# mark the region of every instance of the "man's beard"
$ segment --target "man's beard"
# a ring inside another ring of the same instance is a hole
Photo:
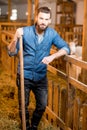
[[[38,26],[38,30],[41,31],[45,31],[47,27],[48,26],[43,25],[45,24],[39,24],[41,25],[36,25]]]

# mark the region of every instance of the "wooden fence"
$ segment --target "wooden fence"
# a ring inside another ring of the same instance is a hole
[[[49,81],[50,82],[49,87],[49,91],[48,91],[50,96],[48,98],[48,103],[47,110],[45,114],[47,120],[57,127],[61,128],[63,130],[86,130],[87,128],[87,124],[86,126],[87,120],[87,114],[83,114],[87,111],[87,107],[86,100],[87,98],[85,97],[84,101],[82,101],[81,97],[77,95],[77,92],[84,95],[83,96],[87,94],[87,85],[82,83],[82,82],[74,78],[69,72],[71,68],[69,67],[73,64],[82,68],[87,69],[87,62],[82,61],[77,59],[70,56],[66,56],[66,73],[64,73],[55,68],[51,66],[48,66],[48,71],[49,71],[55,75],[58,76],[58,75],[62,77],[61,78],[65,79],[67,83],[66,87],[61,87],[60,83],[57,84]],[[74,71],[73,69],[72,71]]]
[[[29,25],[26,23],[20,23],[12,22],[14,23],[10,22],[12,23],[8,22],[10,23],[6,22],[0,22],[0,61],[1,63],[1,59],[4,52],[5,53],[5,51],[3,52],[4,51],[1,51],[6,49],[6,46],[3,46],[2,41],[2,39],[5,39],[5,41],[4,41],[6,44],[9,43],[12,38],[12,34],[14,34],[14,33],[18,27],[21,27]],[[2,32],[3,30],[8,32],[8,35],[5,35],[5,38],[2,38]],[[9,34],[10,32],[10,36]],[[2,48],[3,48],[4,49],[2,49]],[[9,58],[8,57],[8,59],[9,59]]]
[[[23,23],[22,21],[22,23],[12,22],[0,22],[0,31],[4,30],[5,32],[5,30],[8,31],[14,32],[18,27],[21,27],[29,25],[27,23]]]
[[[73,63],[76,66],[78,66],[84,69],[87,69],[87,62],[82,61],[72,57],[73,56],[67,56],[63,59],[65,60],[66,64],[64,63],[66,67],[65,71],[64,72],[59,70],[56,68],[50,65],[48,65],[48,72],[52,73],[52,75],[57,77],[63,79],[65,83],[64,87],[63,88],[59,81],[59,79],[58,82],[51,80],[48,81],[48,103],[44,116],[45,116],[45,120],[52,124],[55,127],[61,130],[87,130],[87,105],[85,100],[81,102],[81,98],[77,95],[77,91],[83,93],[81,94],[86,95],[87,93],[87,85],[76,79],[70,75],[69,70],[70,72],[70,67]],[[1,62],[6,69],[10,68],[12,77],[15,77],[16,73],[17,57],[10,58],[7,53],[6,47],[7,45],[13,37],[13,34],[6,31],[2,31],[1,43]],[[57,50],[51,50],[51,53],[53,53]]]
[[[68,42],[68,43],[72,41],[74,40],[72,39],[76,39],[74,38],[78,39],[79,46],[80,45],[82,45],[82,37],[83,33],[82,35],[83,31],[83,26],[81,25],[66,25],[58,24],[60,25],[55,25],[55,28],[56,30],[60,35],[63,39],[66,39],[64,40]]]

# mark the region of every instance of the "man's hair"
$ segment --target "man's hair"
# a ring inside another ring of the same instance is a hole
[[[37,12],[38,15],[41,11],[42,12],[45,13],[50,14],[50,19],[52,15],[51,13],[51,9],[47,7],[40,7]]]

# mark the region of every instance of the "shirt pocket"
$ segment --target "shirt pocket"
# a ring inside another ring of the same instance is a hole
[[[43,46],[40,48],[45,51],[50,51],[51,46],[50,45],[49,43],[43,43]]]

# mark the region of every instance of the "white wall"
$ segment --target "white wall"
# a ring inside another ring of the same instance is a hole
[[[1,10],[1,15],[6,15],[8,11],[8,7],[6,6],[0,6]]]
[[[83,24],[84,16],[84,0],[82,1],[83,0],[77,2],[76,17],[76,24],[81,24],[82,25]]]
[[[27,4],[23,4],[25,5],[17,5],[16,7],[18,14],[18,19],[22,20],[23,19],[27,19],[26,13],[27,11]]]

